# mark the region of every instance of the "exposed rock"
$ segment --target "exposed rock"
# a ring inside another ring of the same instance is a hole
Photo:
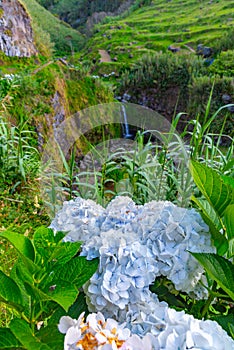
[[[197,55],[203,56],[204,58],[208,58],[212,56],[213,54],[213,49],[209,47],[203,46],[203,44],[199,44],[197,47]]]
[[[171,45],[168,47],[168,50],[172,52],[173,53],[179,52],[180,50],[180,48],[179,47],[175,47]]]
[[[38,54],[34,45],[33,38],[33,33],[31,25],[30,17],[21,3],[17,0],[1,0],[0,3],[0,50],[4,52],[7,56],[28,57]]]

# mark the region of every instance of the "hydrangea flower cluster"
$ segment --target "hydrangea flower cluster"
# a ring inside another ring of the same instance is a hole
[[[78,320],[74,320],[68,316],[63,316],[60,320],[58,327],[60,332],[65,334],[64,346],[64,350],[122,350],[174,350],[179,349],[184,350],[188,349],[209,350],[233,350],[234,346],[234,342],[227,335],[217,323],[212,321],[200,321],[195,319],[190,315],[186,315],[182,312],[178,312],[168,308],[165,321],[165,329],[161,332],[158,328],[157,332],[152,328],[151,332],[141,336],[134,334],[126,327],[126,323],[119,324],[116,320],[109,318],[106,320],[102,313],[92,313],[87,316],[86,323],[84,320],[84,313],[81,314]]]
[[[123,294],[123,283],[119,285],[119,291],[125,300],[120,299],[112,304],[122,307],[130,296],[134,298],[139,289],[143,291],[156,277],[161,275],[165,276],[173,282],[177,290],[193,293],[199,298],[206,297],[206,290],[200,282],[206,283],[202,268],[189,252],[214,252],[207,226],[203,221],[200,215],[193,209],[180,208],[169,202],[159,202],[153,201],[143,206],[138,206],[128,197],[118,196],[105,209],[90,200],[78,198],[72,201],[64,202],[63,208],[57,214],[51,225],[55,231],[68,231],[65,240],[73,242],[80,240],[84,242],[82,253],[87,259],[100,258],[99,272],[92,277],[89,292],[97,296],[95,306],[101,312],[100,302],[106,308],[103,297],[106,299],[106,303],[115,301],[107,292],[118,277],[123,282],[123,274],[126,288]],[[144,269],[148,271],[148,274],[143,274]],[[134,271],[129,273],[131,265]],[[106,281],[110,276],[109,286]]]
[[[85,350],[101,349],[106,350],[111,349],[115,350],[121,348],[126,339],[130,338],[130,331],[122,325],[119,326],[117,322],[113,319],[109,319],[108,318],[106,322],[104,317],[100,312],[96,314],[95,313],[88,315],[86,322],[84,322],[84,313],[81,314],[78,320],[74,320],[68,316],[63,316],[60,320],[59,326],[58,327],[60,332],[66,334],[64,344],[64,350],[76,349]]]
[[[89,315],[85,324],[82,314],[78,321],[65,318],[61,319],[59,328],[65,335],[65,350],[76,349],[115,349],[136,350],[140,349],[155,350],[195,349],[210,350],[234,350],[234,343],[224,330],[214,321],[195,320],[193,316],[170,309],[166,302],[160,302],[155,294],[150,292],[149,286],[157,276],[163,275],[172,281],[177,289],[196,294],[198,298],[206,296],[206,289],[201,286],[201,281],[206,283],[202,269],[189,252],[214,252],[207,226],[196,211],[180,208],[169,202],[159,202],[153,201],[143,206],[137,206],[129,197],[117,197],[104,209],[91,201],[78,198],[74,201],[65,202],[62,209],[56,216],[51,225],[55,231],[67,231],[66,240],[71,241],[83,240],[82,255],[90,259],[99,257],[99,266],[97,271],[84,287],[90,312],[99,312]],[[104,322],[104,317],[109,319]]]

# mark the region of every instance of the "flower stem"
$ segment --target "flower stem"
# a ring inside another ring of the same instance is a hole
[[[207,313],[210,305],[214,299],[215,298],[215,294],[213,293],[212,292],[215,292],[217,287],[217,283],[215,280],[212,287],[212,291],[210,292],[209,298],[208,298],[206,303],[203,308],[201,315],[202,318],[205,317],[205,316]]]

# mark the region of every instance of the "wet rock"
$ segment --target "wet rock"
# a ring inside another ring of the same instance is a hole
[[[28,57],[38,54],[33,40],[33,33],[31,25],[31,20],[27,12],[19,0],[2,0],[0,3],[0,9],[1,13],[0,18],[0,50],[4,52],[7,56]]]
[[[123,98],[123,100],[128,101],[131,99],[131,95],[130,94],[124,93]]]

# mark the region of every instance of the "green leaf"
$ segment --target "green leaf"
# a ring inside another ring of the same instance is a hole
[[[230,258],[234,256],[234,238],[230,240],[229,239],[228,246],[228,252],[227,257]]]
[[[9,328],[0,328],[0,349],[12,349],[16,348],[18,349],[22,349],[23,347],[16,337],[14,335]]]
[[[229,185],[224,183],[220,175],[212,169],[204,165],[194,161],[191,161],[190,165],[190,169],[194,180],[197,186],[202,193],[213,207],[220,217],[222,217],[224,212],[228,205],[234,203],[234,189]]]
[[[45,327],[45,329],[43,326],[37,334],[37,336],[40,340],[42,342],[46,344],[52,350],[64,349],[64,335],[59,332],[57,322],[57,324],[55,325]],[[63,311],[63,316],[64,314],[64,309]]]
[[[234,204],[228,206],[224,213],[224,224],[226,229],[226,233],[228,238],[229,249],[228,250],[227,257],[230,258],[233,256],[234,256]]]
[[[15,281],[6,275],[0,270],[0,301],[1,301],[10,305],[18,310],[23,310],[23,306],[24,304],[23,299],[20,288],[19,287],[15,282]]]
[[[232,177],[223,175],[220,177],[223,179],[224,183],[230,185],[233,189],[234,187],[234,179]],[[233,165],[234,167],[234,164]]]
[[[27,350],[50,350],[50,347],[40,341],[32,332],[32,331],[29,326],[24,320],[18,319],[13,319],[10,324],[10,328],[12,332],[15,336]]]
[[[234,323],[228,323],[228,325],[229,329],[227,330],[229,330],[228,333],[229,335],[230,333],[230,335],[234,340]]]
[[[35,232],[34,236],[34,240],[33,240],[36,251],[43,257],[43,261],[46,262],[54,261],[63,264],[70,260],[70,259],[76,255],[80,248],[81,244],[80,242],[73,242],[75,243],[67,242],[61,242],[60,240],[64,237],[64,233],[58,232],[55,236],[52,229],[44,228],[46,227],[41,227]]]
[[[206,224],[209,226],[210,232],[214,246],[215,246],[219,255],[224,255],[228,249],[228,242],[224,235],[219,232],[221,228],[221,224],[218,217],[216,213],[209,203],[205,200],[196,198],[197,197],[192,196],[191,199],[198,207],[201,211],[201,215]]]
[[[59,264],[63,265],[73,258],[79,251],[80,250],[81,242],[61,242],[56,248],[53,253],[51,257],[51,259]]]
[[[88,260],[84,257],[76,257],[68,262],[62,266],[56,266],[58,267],[54,270],[53,281],[55,285],[57,281],[61,281],[73,283],[79,288],[83,286],[85,282],[87,282],[97,270],[99,261],[98,259]]]
[[[228,206],[224,213],[224,222],[226,229],[228,239],[230,240],[234,238],[234,204]]]
[[[5,232],[0,232],[0,237],[7,239],[15,248],[21,255],[33,261],[34,261],[35,255],[34,248],[29,238],[28,238],[21,234],[16,234],[18,233],[7,231],[3,231]]]
[[[215,280],[226,293],[234,300],[234,265],[228,260],[222,257],[215,254],[209,253],[191,253],[200,263],[211,277],[211,278]]]
[[[29,284],[26,280],[24,284],[27,292],[32,298],[34,301],[38,302],[47,301],[51,300],[50,296],[46,293],[30,283]]]
[[[49,298],[59,304],[63,309],[67,312],[69,308],[75,301],[78,295],[78,289],[73,284],[66,282],[60,283],[58,281],[56,285],[54,285],[50,286],[48,293]]]

